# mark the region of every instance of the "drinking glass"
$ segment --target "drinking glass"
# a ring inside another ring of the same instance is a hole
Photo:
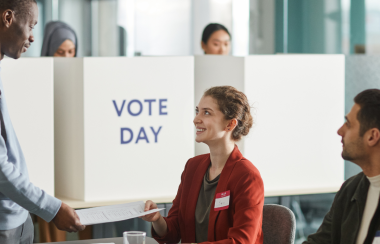
[[[123,243],[126,244],[145,244],[145,241],[146,233],[141,231],[127,231],[123,233]]]

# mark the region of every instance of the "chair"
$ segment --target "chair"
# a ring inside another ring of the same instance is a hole
[[[283,206],[272,204],[264,205],[263,212],[263,221],[262,226],[264,238],[264,244],[293,244],[295,237],[295,223],[296,223],[294,214],[291,210]]]

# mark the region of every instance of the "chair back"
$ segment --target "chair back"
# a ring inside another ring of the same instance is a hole
[[[292,211],[288,208],[280,205],[272,204],[264,205],[263,212],[263,221],[262,226],[264,238],[264,244],[294,244],[295,236],[296,224],[295,217]]]

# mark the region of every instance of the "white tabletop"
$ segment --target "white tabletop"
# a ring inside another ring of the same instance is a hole
[[[121,237],[117,237],[119,238],[112,238],[100,239],[96,239],[76,241],[58,242],[54,242],[54,244],[89,244],[106,243],[123,244],[123,238]],[[153,238],[147,237],[146,236],[146,240],[145,244],[159,244]]]

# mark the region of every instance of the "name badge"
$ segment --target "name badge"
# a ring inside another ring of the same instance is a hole
[[[374,239],[372,243],[373,244],[380,244],[380,231],[377,231]]]
[[[217,211],[224,210],[229,208],[230,192],[230,190],[228,190],[228,191],[220,193],[217,193],[216,196],[214,210]]]

